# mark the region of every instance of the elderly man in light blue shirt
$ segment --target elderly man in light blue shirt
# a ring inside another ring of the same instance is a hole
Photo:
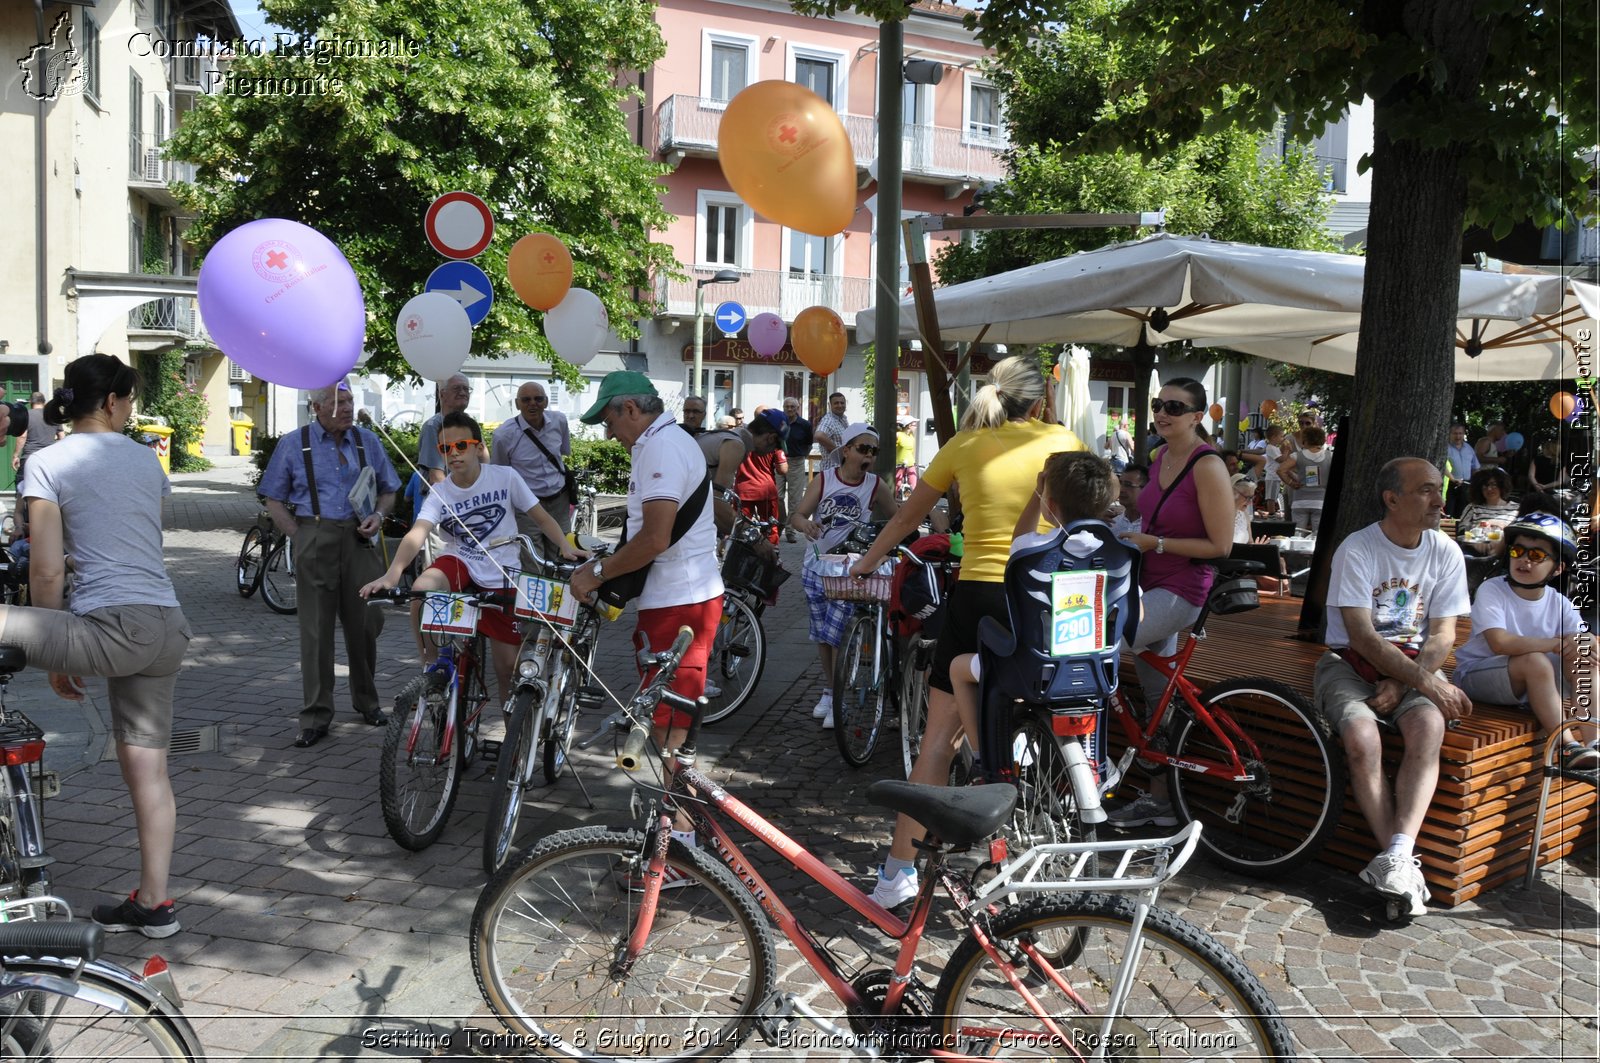
[[[1446,476],[1447,480],[1447,512],[1452,517],[1458,517],[1468,501],[1468,482],[1473,474],[1480,468],[1481,463],[1473,447],[1466,439],[1467,426],[1458,422],[1450,426],[1447,448]]]

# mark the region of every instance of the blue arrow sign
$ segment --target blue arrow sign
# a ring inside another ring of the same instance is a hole
[[[714,321],[719,330],[729,336],[734,336],[746,325],[747,315],[745,308],[739,303],[732,301],[725,301],[717,305],[714,314]]]
[[[493,303],[493,286],[486,273],[471,262],[458,260],[444,263],[435,269],[428,277],[424,290],[430,292],[442,292],[457,300],[466,312],[472,325],[476,326],[485,319]]]

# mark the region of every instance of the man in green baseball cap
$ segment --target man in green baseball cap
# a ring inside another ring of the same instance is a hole
[[[637,396],[656,396],[658,392],[649,378],[641,373],[630,371],[615,371],[606,375],[602,380],[596,401],[580,418],[581,423],[592,425],[601,424],[607,406],[617,398]]]

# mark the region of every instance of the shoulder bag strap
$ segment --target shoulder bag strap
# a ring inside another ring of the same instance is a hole
[[[1199,450],[1191,457],[1178,476],[1163,492],[1154,510],[1141,526],[1148,533],[1153,534],[1151,530],[1165,502],[1179,485],[1190,473],[1199,460],[1208,454],[1217,453],[1212,449],[1208,447]]]
[[[675,545],[690,529],[701,514],[711,493],[711,479],[709,471],[704,477],[700,486],[692,497],[681,506],[675,518],[671,531],[667,550]],[[628,530],[624,521],[624,528],[618,542],[618,549],[628,541]]]
[[[525,435],[556,468],[565,477],[566,470],[561,460],[546,447],[528,425],[524,422],[523,429]]]
[[[309,492],[311,512],[314,517],[320,518],[320,509],[312,458],[311,431],[309,424],[301,427],[301,446],[305,472]]]

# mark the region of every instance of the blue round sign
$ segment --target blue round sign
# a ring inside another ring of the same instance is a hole
[[[466,312],[472,325],[476,326],[485,319],[493,303],[493,286],[486,273],[476,265],[470,262],[457,260],[444,263],[435,269],[428,277],[424,290],[428,292],[440,292],[457,300]]]
[[[732,301],[725,301],[717,305],[713,317],[714,322],[719,330],[727,336],[733,336],[743,329],[747,321],[747,314],[745,308],[739,303]]]

